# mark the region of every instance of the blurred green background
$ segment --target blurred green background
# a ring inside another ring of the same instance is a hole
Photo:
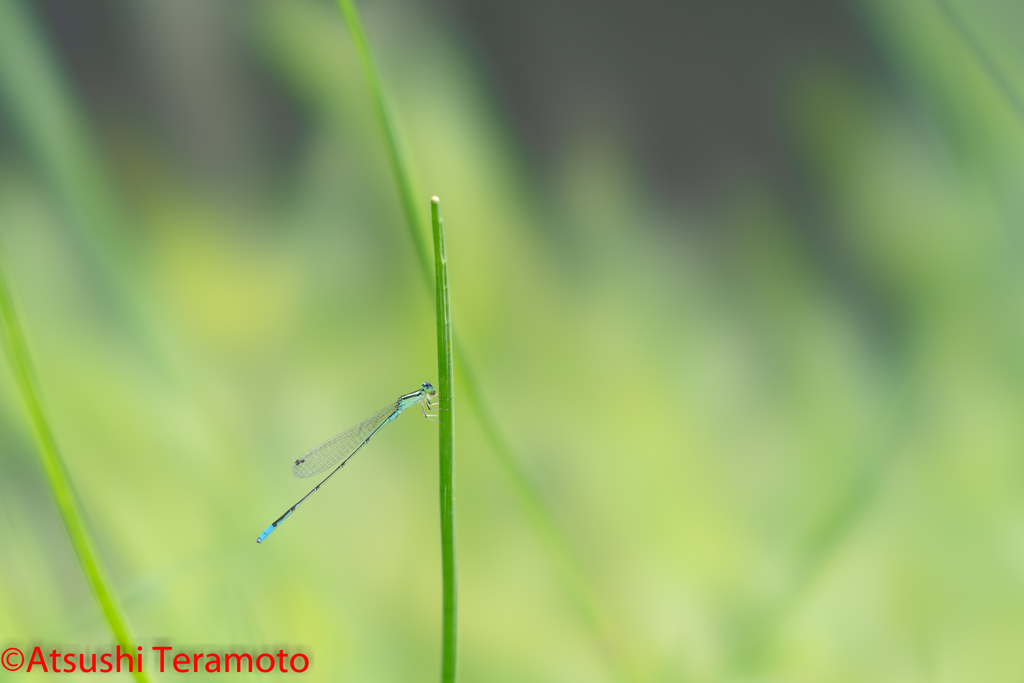
[[[368,0],[359,4],[426,201],[437,193],[446,219],[454,318],[490,407],[608,626],[604,639],[584,617],[471,412],[461,403],[456,452],[461,678],[466,681],[1019,681],[1024,675],[1024,112],[1024,9],[1018,2],[933,0],[852,3],[847,7],[878,66],[869,68],[823,47],[794,51],[765,87],[773,107],[757,124],[776,132],[793,185],[757,165],[728,167],[698,192],[674,192],[649,171],[613,108],[575,115],[543,155],[533,154],[476,52],[471,30],[412,0]],[[313,680],[434,681],[440,662],[440,581],[436,428],[413,414],[396,422],[261,547],[253,538],[309,488],[288,471],[294,457],[436,375],[433,308],[420,280],[366,88],[344,25],[332,3],[309,0],[203,3],[105,3],[104,34],[81,5],[4,2],[0,12],[0,235],[45,401],[89,525],[138,639],[189,648],[298,649],[311,654]],[[0,643],[96,647],[111,638],[74,558],[38,462],[7,362],[0,364]],[[84,40],[118,46],[102,79],[74,58]],[[119,79],[151,84],[141,102]]]

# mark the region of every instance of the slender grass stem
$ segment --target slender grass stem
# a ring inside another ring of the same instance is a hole
[[[440,499],[443,593],[443,622],[442,683],[452,683],[456,680],[457,648],[457,575],[454,488],[454,381],[453,350],[445,237],[438,197],[432,197],[431,209],[435,263],[438,372],[438,385],[441,420],[439,428]]]
[[[546,505],[520,464],[487,407],[461,340],[453,336],[453,346],[459,358],[458,373],[460,384],[465,390],[465,399],[482,428],[484,434],[512,485],[516,498],[543,545],[557,566],[559,576],[584,621],[591,630],[621,678],[630,678],[621,645],[602,609],[579,561],[571,550]],[[357,11],[352,0],[336,0],[347,26],[367,83],[391,168],[423,280],[429,288],[432,284],[428,253],[423,238],[424,229],[422,215],[418,210],[411,163],[401,144],[390,108]]]
[[[82,520],[70,479],[39,396],[27,344],[15,308],[4,270],[6,265],[0,252],[0,312],[6,331],[6,344],[13,372],[33,430],[39,458],[55,503],[83,573],[117,641],[125,651],[134,654],[136,650],[126,618],[119,605],[94,548],[88,531]],[[149,679],[143,671],[136,671],[132,674],[137,682],[146,683]]]
[[[934,3],[950,26],[972,53],[1013,112],[1020,123],[1024,125],[1024,101],[1014,88],[1009,79],[985,47],[983,42],[972,32],[964,20],[953,8],[947,0],[934,0]]]
[[[622,681],[635,679],[620,642],[605,616],[576,557],[572,554],[560,531],[502,435],[497,430],[496,422],[487,410],[486,404],[482,401],[477,381],[465,360],[458,338],[454,340],[455,353],[460,359],[457,371],[466,402],[472,406],[483,431],[508,479],[524,513],[541,543],[553,561],[560,580],[578,612],[600,645],[611,668]]]
[[[348,27],[358,59],[369,84],[374,111],[380,125],[389,162],[405,216],[410,237],[413,242],[424,282],[429,289],[431,285],[430,261],[424,237],[425,228],[423,217],[418,208],[418,196],[407,161],[407,156],[401,144],[384,92],[359,16],[351,0],[337,0],[337,4]]]
[[[734,671],[749,673],[756,670],[771,651],[785,624],[870,508],[886,475],[890,472],[917,414],[922,371],[920,359],[911,359],[897,387],[891,410],[875,437],[876,442],[866,455],[863,465],[832,512],[824,518],[808,544],[788,586],[769,609],[752,623],[732,654],[731,661]]]
[[[0,102],[38,173],[47,185],[66,224],[71,230],[75,244],[95,265],[92,271],[107,298],[115,302],[123,324],[147,343],[141,347],[167,378],[179,376],[169,365],[154,318],[140,291],[138,272],[124,239],[131,232],[125,210],[117,194],[114,181],[95,138],[43,30],[22,1],[0,2]]]

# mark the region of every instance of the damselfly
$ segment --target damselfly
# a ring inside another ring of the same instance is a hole
[[[303,456],[295,461],[292,470],[294,477],[304,478],[316,475],[336,465],[327,477],[263,531],[255,541],[260,544],[311,495],[347,463],[350,458],[364,445],[386,424],[394,420],[407,408],[420,403],[423,416],[429,419],[434,416],[426,411],[437,406],[437,402],[430,399],[437,393],[429,382],[424,382],[419,390],[401,396],[394,402],[383,408],[367,419],[310,450]]]

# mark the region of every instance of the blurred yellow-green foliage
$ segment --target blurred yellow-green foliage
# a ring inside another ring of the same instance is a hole
[[[702,212],[668,205],[652,191],[614,126],[582,121],[541,186],[521,156],[504,114],[459,38],[413,2],[365,2],[365,20],[424,193],[444,199],[455,328],[469,351],[489,406],[586,576],[632,678],[643,681],[1019,681],[1024,672],[1024,383],[1024,14],[1014,2],[870,1],[856,6],[897,87],[881,87],[840,62],[808,52],[776,86],[786,141],[813,179],[820,216],[797,216],[770,177],[745,176]],[[124,3],[147,74],[167,82],[164,122],[121,100],[86,106],[32,9],[8,2],[0,15],[0,236],[47,406],[90,528],[138,639],[186,647],[286,647],[311,653],[313,680],[433,681],[440,659],[440,580],[435,427],[410,415],[395,423],[261,547],[252,539],[309,488],[289,475],[290,459],[436,374],[432,307],[421,282],[361,73],[337,10],[327,2],[263,0],[217,6],[231,21],[212,22],[201,4]],[[466,681],[612,681],[618,671],[573,602],[472,414],[462,408],[458,425],[457,488],[461,678]],[[95,647],[111,640],[84,581],[39,468],[7,363],[0,364],[0,643]],[[255,69],[303,122],[300,135],[273,150],[255,133],[276,110],[235,80],[222,33],[239,34]],[[224,167],[190,167],[181,139]]]

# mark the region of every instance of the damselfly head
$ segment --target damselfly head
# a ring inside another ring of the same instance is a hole
[[[436,393],[432,385],[428,382],[424,382],[422,385],[422,391],[432,396]]]

